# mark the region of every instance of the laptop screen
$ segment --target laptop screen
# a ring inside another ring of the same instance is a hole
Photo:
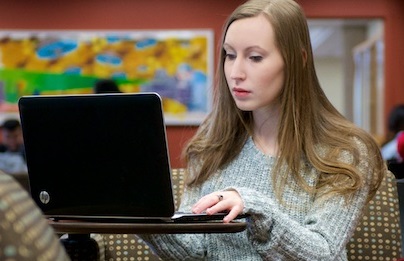
[[[104,94],[82,95],[40,96],[26,96],[19,99],[19,106],[32,196],[46,216],[65,217],[73,216],[126,217],[169,217],[173,215],[174,209],[169,162],[161,99],[156,93],[138,93],[134,94]]]

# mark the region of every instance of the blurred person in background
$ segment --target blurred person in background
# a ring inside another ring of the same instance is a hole
[[[404,103],[399,105],[395,106],[392,110],[389,115],[388,122],[388,130],[389,132],[387,136],[386,142],[382,145],[381,152],[384,160],[396,160],[401,161],[402,159],[398,152],[397,138],[403,133],[404,129]]]
[[[25,157],[25,152],[22,134],[21,123],[16,119],[6,119],[1,126],[1,132],[2,142],[0,145],[0,169],[7,173],[11,174],[16,173],[26,173],[27,169]]]

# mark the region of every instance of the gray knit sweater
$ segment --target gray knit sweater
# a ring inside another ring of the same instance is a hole
[[[293,182],[285,188],[283,195],[284,204],[280,204],[274,194],[270,174],[276,159],[265,155],[256,148],[250,137],[238,157],[224,169],[220,171],[197,189],[191,189],[184,191],[180,210],[189,212],[193,204],[204,195],[219,190],[233,189],[239,192],[245,204],[245,212],[250,213],[251,217],[247,220],[248,228],[244,231],[239,233],[219,234],[187,234],[165,235],[141,235],[154,248],[156,253],[164,260],[257,260],[347,260],[346,245],[358,222],[368,194],[369,186],[365,186],[356,193],[352,201],[348,205],[343,197],[337,196],[319,200],[315,195],[307,193]],[[366,147],[358,142],[361,155],[359,166],[364,176],[369,177]],[[315,185],[319,173],[311,167],[309,172],[301,173],[310,185]],[[352,157],[344,152],[340,159],[345,162],[351,162]]]

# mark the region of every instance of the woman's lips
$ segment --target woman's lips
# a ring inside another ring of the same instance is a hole
[[[247,90],[240,88],[236,88],[236,87],[232,89],[233,93],[235,96],[236,97],[240,98],[244,98],[248,96],[251,92]]]

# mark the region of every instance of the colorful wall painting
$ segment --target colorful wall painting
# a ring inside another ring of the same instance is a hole
[[[162,96],[165,118],[168,125],[198,125],[210,110],[210,92],[213,64],[213,32],[209,30],[147,30],[125,31],[86,31],[60,30],[56,31],[42,30],[21,31],[17,30],[2,30],[0,34],[0,114],[18,112],[17,102],[20,97],[26,95],[83,94],[92,93],[92,87],[97,80],[103,78],[111,78],[115,80],[123,92],[157,92]]]

